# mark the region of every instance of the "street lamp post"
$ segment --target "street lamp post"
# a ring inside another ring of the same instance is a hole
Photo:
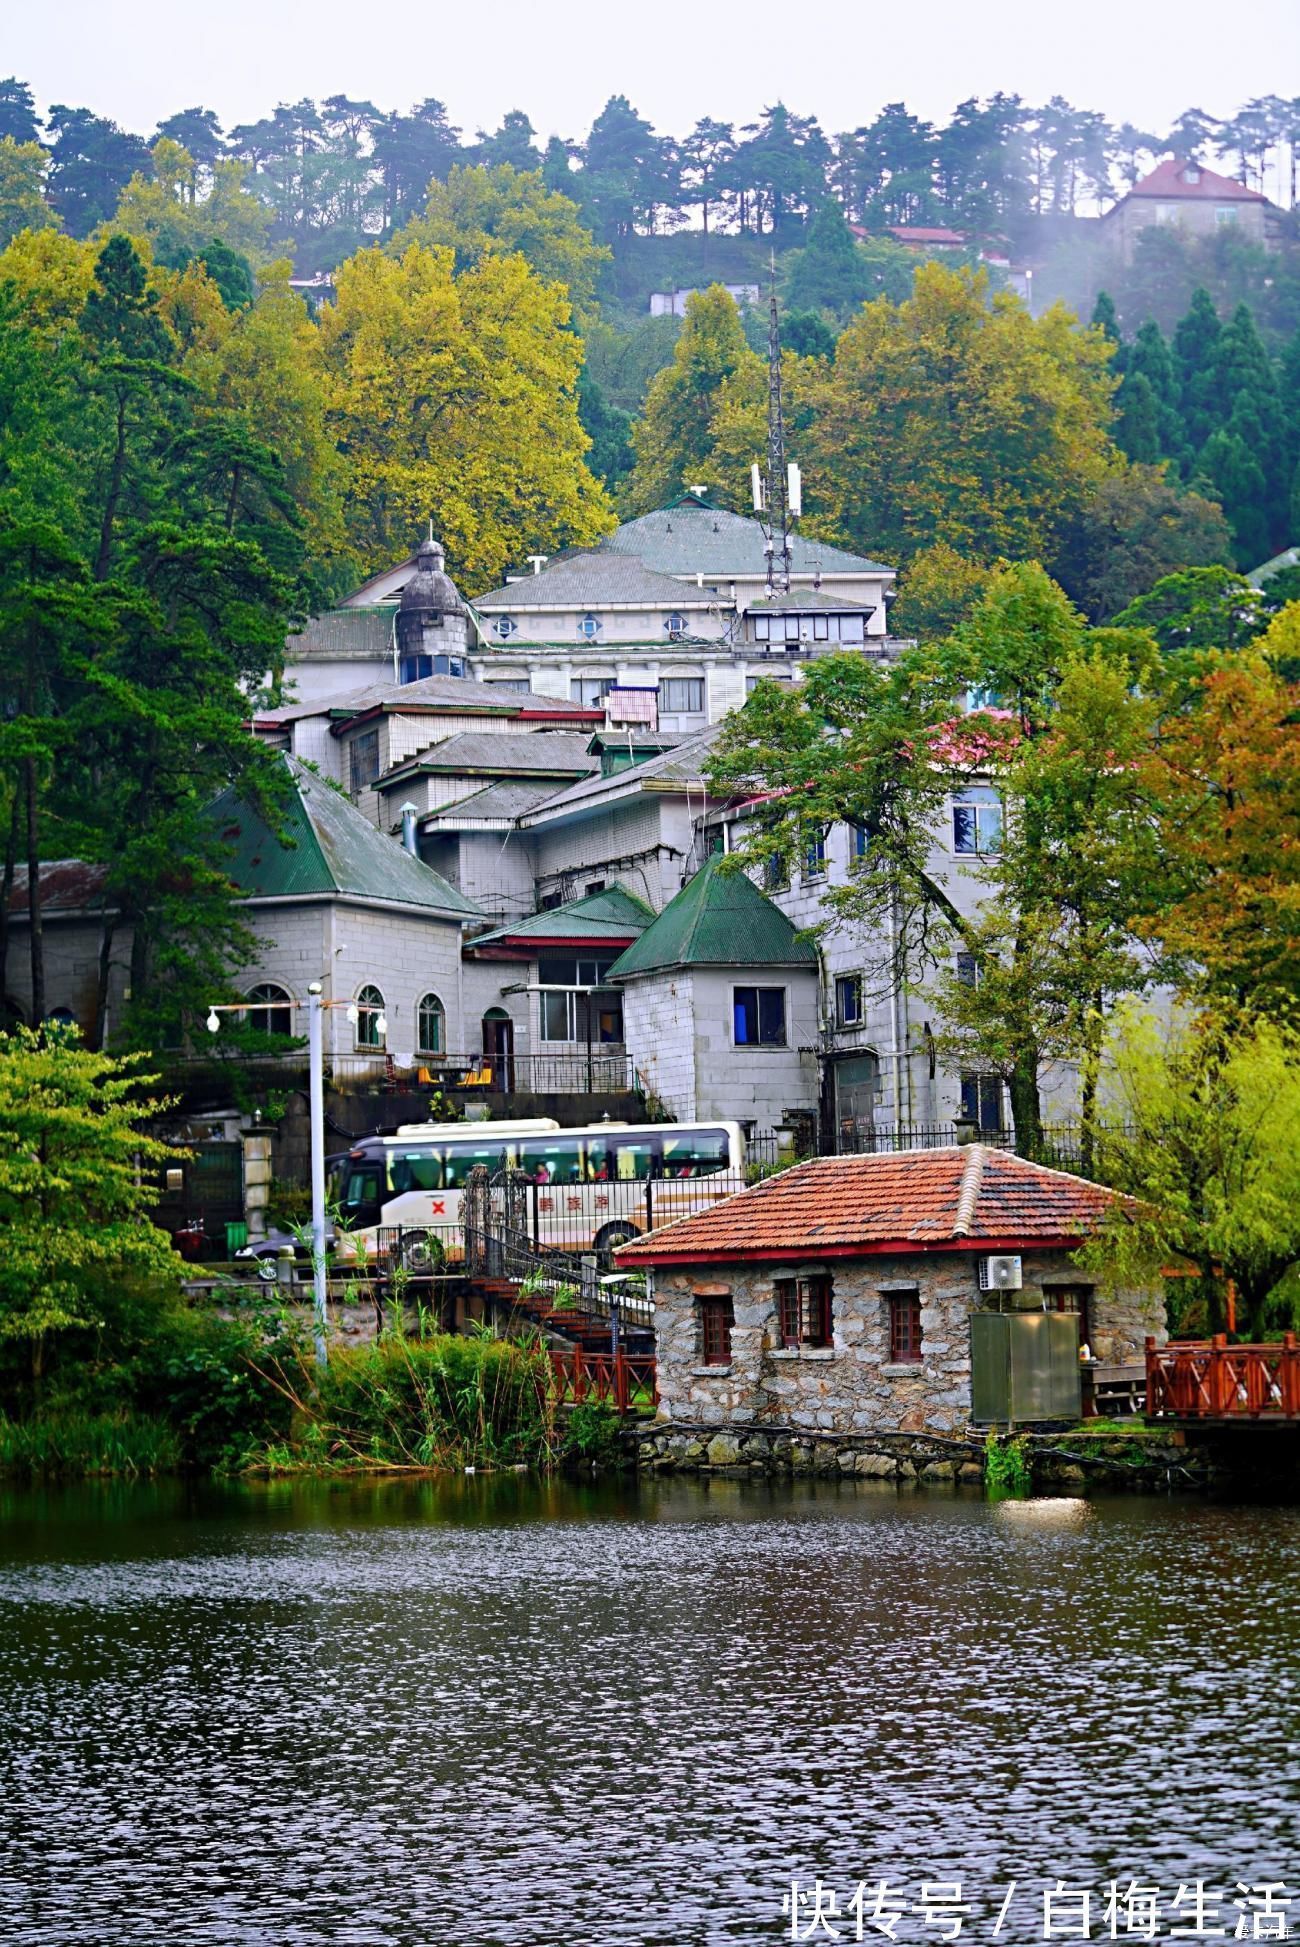
[[[328,1006],[343,1006],[341,1002],[324,1002],[321,981],[308,984],[308,1006],[309,1105],[314,1341],[317,1364],[324,1367],[328,1362],[327,1268],[325,1238],[326,1206],[325,1169],[323,1045],[323,1010]],[[350,1002],[346,1004],[347,1019],[354,1025],[363,1013],[375,1015],[375,1032],[381,1038],[388,1030],[385,1010],[365,1003]],[[213,1035],[220,1030],[222,1013],[247,1013],[249,1003],[211,1005],[205,1024]]]
[[[309,1099],[314,1333],[317,1365],[324,1367],[328,1360],[326,1337],[327,1322],[326,1301],[324,1100],[322,982],[311,982],[308,989]]]

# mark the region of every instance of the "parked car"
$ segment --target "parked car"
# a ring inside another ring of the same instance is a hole
[[[277,1275],[277,1263],[283,1250],[291,1250],[297,1269],[311,1270],[311,1240],[308,1232],[296,1237],[293,1233],[277,1229],[269,1231],[262,1237],[247,1244],[235,1252],[236,1261],[254,1261],[258,1277],[267,1282],[273,1282]],[[333,1241],[333,1227],[327,1223],[325,1231],[325,1243],[327,1252],[331,1249]]]

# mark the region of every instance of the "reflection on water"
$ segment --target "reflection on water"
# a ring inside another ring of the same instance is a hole
[[[0,1905],[6,1942],[125,1943],[462,1943],[676,1947],[788,1939],[779,1899],[793,1877],[838,1883],[956,1879],[993,1906],[1008,1882],[1296,1878],[1298,1513],[1145,1500],[998,1502],[863,1483],[770,1486],[736,1482],[577,1486],[506,1478],[231,1490],[169,1486],[0,1493]],[[940,1938],[908,1919],[898,1938]]]

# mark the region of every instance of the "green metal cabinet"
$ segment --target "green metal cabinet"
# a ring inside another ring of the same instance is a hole
[[[1081,1410],[1078,1323],[1074,1314],[1038,1311],[1009,1313],[977,1312],[971,1315],[972,1418],[979,1423],[1001,1425],[1078,1418]]]

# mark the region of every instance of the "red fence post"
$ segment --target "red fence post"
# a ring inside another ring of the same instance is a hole
[[[628,1412],[628,1393],[626,1356],[621,1349],[614,1356],[614,1395],[616,1412],[621,1416]]]
[[[573,1350],[573,1395],[575,1403],[581,1403],[585,1395],[585,1375],[583,1359],[583,1349],[580,1343],[575,1343]]]

